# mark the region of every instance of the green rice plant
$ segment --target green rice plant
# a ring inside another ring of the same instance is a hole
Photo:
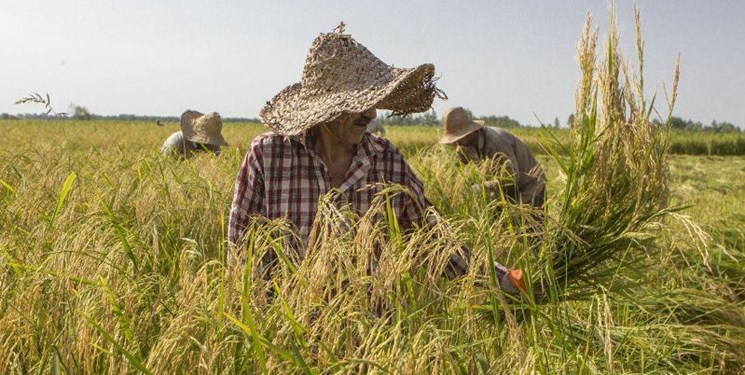
[[[112,373],[135,372],[172,373],[253,373],[266,368],[268,373],[451,372],[459,373],[702,372],[737,372],[743,365],[742,300],[737,297],[738,255],[730,248],[709,247],[708,268],[698,250],[672,239],[686,237],[683,228],[658,237],[647,252],[645,282],[639,282],[633,269],[620,268],[616,282],[634,287],[610,292],[604,280],[594,288],[570,282],[562,299],[512,301],[499,290],[484,270],[491,259],[524,268],[531,280],[539,281],[544,259],[559,239],[562,178],[557,163],[544,157],[550,175],[546,233],[542,252],[531,251],[520,222],[529,218],[529,211],[475,194],[469,186],[487,178],[488,165],[458,166],[446,150],[432,147],[407,156],[443,217],[440,225],[403,233],[381,197],[368,215],[360,219],[347,210],[325,204],[312,252],[300,263],[289,253],[279,258],[274,279],[267,280],[258,271],[262,254],[285,249],[287,226],[281,222],[256,223],[252,231],[254,255],[245,265],[224,248],[224,223],[230,200],[233,179],[248,140],[218,157],[207,156],[181,163],[158,155],[157,148],[169,130],[138,123],[65,123],[55,125],[66,130],[51,134],[48,123],[28,124],[23,133],[14,128],[2,129],[18,141],[16,148],[0,150],[0,177],[17,192],[4,200],[0,218],[0,373]],[[451,280],[440,276],[447,258],[465,243],[474,251],[473,268],[467,277]],[[51,228],[47,225],[48,213],[58,204],[59,192],[73,169],[78,176]],[[249,125],[235,125],[224,129],[235,139],[251,139],[261,128]],[[65,156],[51,163],[44,155],[67,149]],[[350,220],[355,231],[343,231],[337,219]],[[717,171],[726,161],[713,160],[706,170]],[[721,175],[736,177],[742,163]],[[37,145],[25,144],[25,137],[42,139]],[[695,165],[697,159],[689,158],[682,165]],[[725,197],[738,198],[736,188]],[[405,192],[391,186],[389,194]],[[369,250],[379,248],[379,259]],[[686,181],[675,178],[674,187]],[[72,138],[85,132],[86,139]]]
[[[582,79],[576,95],[577,107],[575,115],[574,142],[566,148],[567,156],[566,161],[553,146],[550,151],[561,168],[566,184],[560,194],[559,228],[554,229],[556,240],[556,253],[553,257],[552,271],[561,282],[559,287],[566,287],[569,283],[582,282],[593,288],[599,284],[607,285],[620,272],[625,272],[652,246],[668,211],[667,131],[654,127],[649,118],[654,109],[654,99],[648,103],[643,96],[643,45],[639,15],[637,11],[637,45],[639,72],[635,77],[624,63],[618,50],[618,37],[613,10],[611,10],[610,29],[601,63],[596,62],[597,32],[592,32],[591,17],[587,20],[579,47],[579,57]],[[672,87],[677,87],[678,71],[676,67],[676,79]],[[626,79],[621,82],[621,73]]]

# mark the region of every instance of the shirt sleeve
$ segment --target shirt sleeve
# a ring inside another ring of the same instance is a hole
[[[183,154],[184,145],[184,139],[181,131],[172,134],[168,137],[164,143],[161,148],[161,154],[168,155],[174,153]]]
[[[253,143],[240,168],[235,183],[235,189],[230,213],[228,229],[228,241],[233,245],[238,245],[252,216],[259,215],[265,215],[265,199],[263,159],[263,152],[261,141],[258,140]]]

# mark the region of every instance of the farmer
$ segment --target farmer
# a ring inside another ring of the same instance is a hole
[[[542,209],[544,204],[545,184],[545,173],[528,148],[523,142],[510,133],[502,129],[484,126],[483,122],[471,120],[465,110],[460,107],[448,109],[441,120],[446,131],[439,143],[457,146],[457,152],[463,162],[477,161],[498,158],[504,168],[510,176],[512,181],[508,182],[497,180],[487,182],[484,187],[493,196],[498,196],[500,188],[510,200],[515,202],[529,204],[536,208]]]
[[[371,120],[367,126],[367,131],[372,134],[381,137],[385,137],[386,133],[386,131],[381,122],[376,118],[372,120]]]
[[[228,239],[233,246],[240,246],[244,231],[254,216],[260,215],[269,219],[288,218],[295,227],[302,241],[307,243],[318,208],[320,197],[335,189],[354,211],[364,215],[380,187],[372,184],[385,182],[405,185],[413,195],[398,194],[391,198],[391,206],[404,227],[426,222],[421,209],[432,205],[425,197],[422,183],[392,143],[366,132],[367,126],[376,116],[376,108],[391,110],[400,114],[420,112],[429,109],[433,100],[440,92],[434,85],[434,65],[423,64],[415,68],[392,68],[343,31],[341,26],[333,32],[322,34],[316,38],[307,56],[301,81],[280,91],[260,112],[261,119],[272,131],[255,137],[238,172],[229,220]],[[499,264],[497,270],[503,290],[514,293],[525,287],[519,270],[510,271]],[[462,256],[453,255],[446,273],[450,276],[463,275],[467,270],[469,253],[463,251]],[[300,260],[304,257],[304,245],[297,249]]]
[[[228,145],[221,134],[222,122],[220,115],[215,112],[209,113],[205,115],[196,111],[188,110],[181,115],[180,125],[182,130],[174,133],[169,136],[161,148],[161,152],[165,155],[176,155],[185,158],[193,157],[197,152],[210,152],[219,155],[221,146]]]

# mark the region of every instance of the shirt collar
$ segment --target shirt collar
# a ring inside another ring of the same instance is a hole
[[[370,133],[366,132],[363,136],[362,142],[360,144],[367,152],[371,156],[378,154],[383,153],[385,149],[379,140],[374,137]]]
[[[308,148],[306,144],[307,141],[309,137],[307,136],[308,132],[309,131],[304,131],[303,133],[292,135],[288,135],[284,137],[285,140],[289,140],[293,142],[299,143],[301,145],[307,150]]]

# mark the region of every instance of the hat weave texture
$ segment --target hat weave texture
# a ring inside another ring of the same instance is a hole
[[[484,126],[484,122],[480,120],[471,120],[467,112],[461,107],[455,107],[447,110],[443,116],[442,120],[445,130],[445,132],[439,143],[446,144],[454,143],[480,129]]]
[[[277,94],[260,112],[261,120],[276,133],[283,135],[296,135],[320,123],[336,120],[344,112],[362,112],[371,108],[392,110],[394,116],[425,111],[430,108],[435,96],[441,93],[434,84],[434,66],[430,64],[422,64],[415,68],[395,68],[383,62],[348,34],[339,31],[322,34],[313,42],[305,62],[301,82],[288,86]]]
[[[181,115],[181,127],[184,138],[189,141],[207,144],[217,146],[225,146],[227,143],[221,134],[222,124],[221,116],[217,112],[212,112],[205,115],[197,111],[188,110]]]

